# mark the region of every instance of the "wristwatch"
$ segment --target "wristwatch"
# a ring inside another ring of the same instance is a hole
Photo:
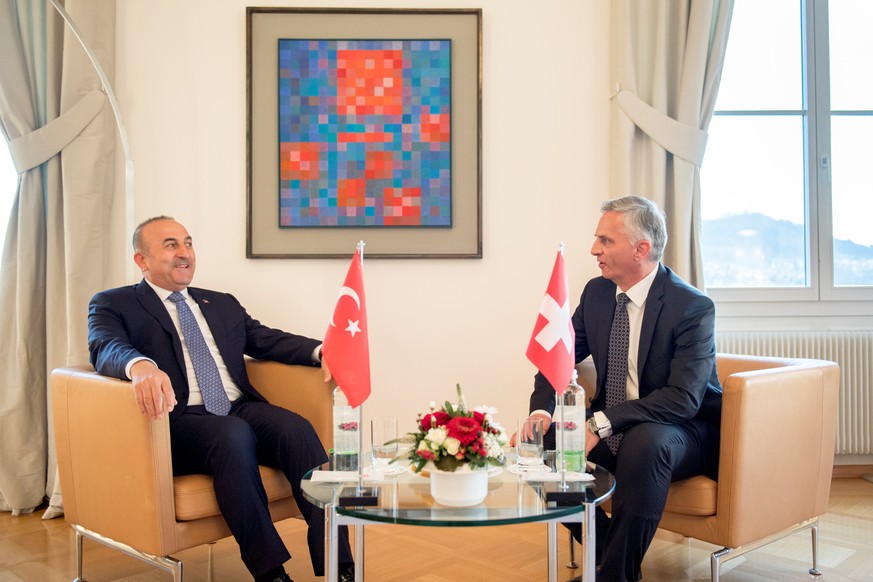
[[[600,430],[597,424],[596,420],[594,416],[592,416],[588,421],[588,429],[595,434],[599,436],[600,436]]]

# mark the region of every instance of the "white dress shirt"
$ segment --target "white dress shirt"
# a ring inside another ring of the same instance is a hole
[[[184,297],[198,324],[208,347],[217,365],[221,380],[230,401],[233,402],[243,395],[242,393],[228,373],[227,366],[220,353],[206,321],[198,304],[190,297],[187,288],[180,292]],[[189,386],[188,406],[202,405],[203,401],[189,353],[181,328],[176,304],[169,299],[170,291],[157,286],[146,280],[156,293],[169,314],[181,341]],[[146,358],[137,358],[130,361],[126,366],[126,374],[130,380],[130,369],[136,362]]]
[[[616,286],[616,296],[623,292],[627,294],[629,299],[627,307],[629,322],[629,337],[626,398],[630,400],[639,398],[638,359],[641,327],[646,299],[658,270],[657,263],[650,273],[635,285],[624,292]],[[612,434],[611,425],[607,416],[601,410],[594,413],[597,426],[601,428],[601,436],[605,437]],[[552,418],[546,410],[535,410],[531,414],[539,413]]]

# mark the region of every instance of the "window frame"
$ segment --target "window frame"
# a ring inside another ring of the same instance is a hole
[[[832,227],[831,154],[830,122],[833,115],[873,115],[873,111],[830,111],[829,30],[829,0],[800,0],[801,11],[802,91],[802,110],[770,110],[714,111],[713,116],[744,115],[801,115],[804,134],[804,204],[806,216],[806,257],[808,284],[803,287],[777,287],[743,288],[707,287],[707,292],[719,306],[720,316],[765,316],[776,317],[815,316],[834,317],[858,315],[873,316],[873,286],[838,287],[834,285],[833,231]]]

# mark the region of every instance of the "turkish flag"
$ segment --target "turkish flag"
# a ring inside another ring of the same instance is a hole
[[[363,258],[359,247],[352,260],[343,286],[340,291],[334,311],[322,345],[322,353],[337,384],[345,394],[351,407],[356,408],[368,398],[371,391],[368,334],[362,263]]]
[[[563,253],[559,250],[546,293],[542,302],[530,342],[526,353],[527,357],[545,377],[558,393],[562,393],[570,383],[575,365],[575,335],[572,324],[569,306],[569,294],[567,278],[564,263]]]

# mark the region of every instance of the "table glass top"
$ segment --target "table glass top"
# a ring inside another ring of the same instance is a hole
[[[339,506],[338,499],[342,491],[356,486],[357,480],[341,483],[311,481],[312,470],[303,478],[302,487],[304,495],[309,501],[322,508],[331,503],[335,504],[337,513],[370,521],[411,525],[464,526],[514,524],[548,520],[580,513],[584,502],[598,504],[610,497],[614,489],[614,478],[607,470],[589,462],[587,472],[594,477],[592,481],[567,483],[571,491],[578,491],[581,502],[573,505],[559,506],[545,501],[544,487],[553,488],[560,484],[528,481],[505,468],[492,469],[489,476],[488,494],[482,503],[469,507],[452,507],[440,505],[431,498],[429,478],[407,471],[384,476],[381,481],[372,482],[365,479],[364,486],[378,496],[378,504],[369,506]],[[315,470],[329,470],[327,464]]]

